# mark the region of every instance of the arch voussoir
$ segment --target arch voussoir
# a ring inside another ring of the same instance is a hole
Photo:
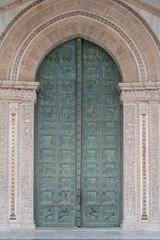
[[[80,16],[76,16],[58,22],[53,25],[51,25],[40,33],[38,37],[34,39],[23,56],[21,62],[19,66],[18,80],[29,81],[34,81],[36,73],[37,68],[44,56],[44,53],[47,53],[63,39],[71,39],[75,37],[73,36],[78,36],[86,38],[90,38],[91,41],[93,41],[102,47],[107,51],[112,54],[114,58],[119,66],[123,77],[123,81],[127,82],[128,80],[135,82],[139,80],[139,75],[137,69],[137,64],[133,55],[130,49],[126,45],[125,41],[119,37],[115,31],[109,27],[103,24],[93,20]],[[129,71],[130,68],[132,68],[132,72]]]

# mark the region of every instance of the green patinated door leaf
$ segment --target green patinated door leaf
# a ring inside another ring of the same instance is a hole
[[[119,97],[116,88],[117,85],[120,80],[119,72],[112,58],[103,50],[99,47],[89,42],[85,42],[82,48],[82,77],[83,81],[82,90],[82,180],[82,218],[83,226],[88,227],[108,227],[119,226],[120,218],[120,139],[120,110]]]
[[[37,78],[41,86],[41,90],[38,96],[38,100],[35,110],[35,215],[36,225],[42,227],[72,227],[76,226],[89,227],[115,227],[120,225],[121,217],[121,138],[121,114],[119,98],[116,88],[120,78],[119,72],[112,58],[102,49],[93,43],[79,39],[75,39],[59,46],[49,53],[43,61],[38,71]]]

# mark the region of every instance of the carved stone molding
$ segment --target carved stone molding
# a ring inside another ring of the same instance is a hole
[[[19,89],[31,90],[35,90],[39,91],[40,87],[40,83],[38,82],[34,82],[18,81],[13,81],[7,80],[3,81],[5,80],[0,80],[0,88],[5,89],[17,89],[21,90]]]
[[[153,90],[157,89],[156,90],[160,89],[160,82],[156,81],[157,82],[145,82],[137,83],[139,82],[126,83],[122,82],[124,83],[119,83],[118,86],[118,91],[121,92],[123,90],[127,90],[125,91],[130,90],[130,91],[133,90]]]
[[[123,174],[124,180],[124,207],[124,215],[123,228],[134,228],[135,217],[136,211],[135,207],[136,199],[136,195],[135,191],[136,187],[136,182],[135,175],[136,169],[135,156],[136,142],[135,137],[136,129],[135,124],[136,110],[136,106],[134,105],[125,105],[123,109],[124,117],[124,147],[124,158],[123,162],[124,166],[123,165],[124,172],[124,176]]]
[[[7,0],[9,1],[5,0],[7,1],[2,1],[2,3],[0,5],[0,13],[5,12],[11,9],[21,5],[30,1],[31,0],[9,0],[11,1]]]
[[[140,0],[124,0],[125,2],[135,6],[144,10],[145,11],[146,11],[158,17],[160,17],[160,12],[159,8],[157,8],[153,5],[152,5]]]
[[[150,125],[151,123],[150,129],[151,127],[150,140],[150,170],[151,174],[150,185],[150,192],[151,190],[150,199],[151,197],[150,202],[151,214],[153,219],[160,219],[160,192],[159,183],[160,177],[159,168],[160,170],[159,163],[159,108],[158,104],[154,104],[153,102],[150,107],[151,122]]]
[[[21,174],[22,178],[21,198],[22,204],[21,202],[22,207],[22,211],[21,215],[24,226],[25,224],[29,225],[24,227],[26,228],[26,227],[30,228],[34,228],[33,219],[33,188],[34,190],[33,183],[33,170],[34,162],[33,164],[34,159],[33,156],[34,150],[33,146],[34,146],[33,142],[33,138],[34,130],[33,131],[34,125],[34,105],[35,104],[31,103],[30,104],[26,104],[22,105],[22,159],[21,161],[22,167],[21,171],[22,175]]]

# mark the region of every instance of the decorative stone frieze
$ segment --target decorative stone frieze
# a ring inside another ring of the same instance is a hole
[[[135,188],[136,190],[136,181],[135,177],[136,169],[136,160],[135,156],[136,144],[136,135],[135,137],[136,130],[135,126],[136,108],[135,104],[131,105],[124,105],[123,108],[124,129],[124,140],[123,144],[124,154],[123,165],[124,163],[123,170],[124,168],[123,178],[124,186],[123,184],[124,189],[123,194],[124,192],[123,200],[124,206],[123,204],[124,212],[123,227],[126,228],[134,228],[136,211],[135,207],[136,199]]]
[[[159,184],[160,178],[160,174],[159,169],[160,171],[159,154],[159,129],[159,105],[155,103],[152,103],[150,106],[151,123],[150,124],[150,169],[151,173],[150,186],[151,195],[149,196],[151,197],[150,202],[150,208],[152,209],[151,214],[151,216],[154,220],[159,219],[159,223],[160,221],[160,189]]]
[[[22,212],[21,219],[22,223],[25,228],[32,228],[34,227],[33,222],[33,194],[34,184],[33,186],[34,178],[33,174],[34,170],[34,156],[33,158],[34,152],[34,104],[32,103],[30,104],[22,104],[22,134],[22,148],[21,177],[21,187],[22,185],[21,192],[21,200]]]

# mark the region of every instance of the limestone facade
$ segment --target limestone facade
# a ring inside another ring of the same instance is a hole
[[[123,214],[122,229],[146,229],[151,230],[160,228],[160,130],[160,43],[154,32],[139,14],[123,1],[119,0],[56,0],[52,1],[46,0],[33,1],[13,19],[3,32],[0,39],[0,132],[0,229],[26,229],[35,228],[33,214],[34,172],[34,105],[36,101],[36,92],[40,87],[36,80],[37,69],[48,52],[60,44],[68,40],[79,37],[93,42],[105,49],[114,59],[119,68],[123,82],[117,86],[123,108]]]

